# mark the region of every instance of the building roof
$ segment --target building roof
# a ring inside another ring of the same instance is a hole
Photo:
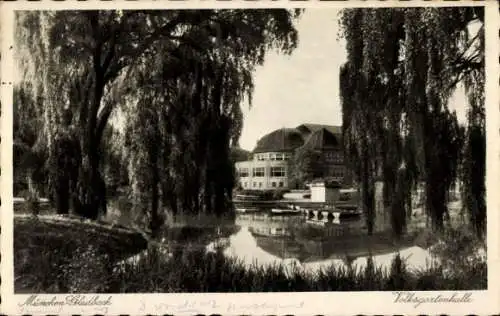
[[[341,126],[337,126],[318,124],[314,124],[306,123],[297,127],[297,130],[301,131],[301,133],[305,134],[309,134],[322,129],[325,129],[331,133],[335,135],[342,135],[342,128]]]
[[[257,143],[256,147],[253,152],[255,153],[274,152],[282,152],[291,151],[303,145],[304,141],[302,134],[296,129],[292,128],[283,128],[274,131],[262,137]]]
[[[278,152],[288,152],[305,145],[315,149],[321,149],[341,146],[342,140],[342,128],[339,126],[334,126],[318,124],[311,124],[307,123],[294,128],[282,128],[265,135],[258,141],[253,153]]]
[[[335,148],[341,145],[341,135],[336,134],[332,133],[329,129],[323,128],[319,128],[311,133],[307,138],[306,143],[305,141],[304,147],[313,149],[320,150],[327,148]]]

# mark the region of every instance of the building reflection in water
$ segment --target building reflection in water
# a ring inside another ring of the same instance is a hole
[[[392,239],[389,233],[380,233],[373,236],[368,236],[362,219],[342,221],[338,219],[334,219],[326,223],[314,223],[301,216],[270,216],[266,214],[246,214],[237,216],[236,225],[247,228],[250,233],[249,238],[253,238],[257,247],[274,256],[281,259],[295,259],[301,262],[313,262],[328,259],[339,259],[345,262],[361,257],[372,255],[388,254],[413,245],[413,237],[409,236],[397,242]]]

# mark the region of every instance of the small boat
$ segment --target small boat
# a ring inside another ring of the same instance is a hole
[[[235,211],[238,213],[254,213],[258,212],[258,208],[254,207],[235,207]]]
[[[272,215],[299,215],[301,214],[301,210],[292,209],[284,208],[272,208],[270,212],[271,212]]]
[[[256,195],[252,195],[236,194],[235,197],[236,200],[243,201],[257,201],[261,198],[260,197]]]
[[[362,213],[358,210],[357,209],[353,210],[347,209],[341,210],[339,217],[341,219],[353,219],[361,216]]]

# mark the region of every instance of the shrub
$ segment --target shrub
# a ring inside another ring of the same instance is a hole
[[[98,252],[97,249],[90,244],[85,247],[77,248],[73,253],[70,260],[58,267],[59,273],[59,279],[64,281],[65,285],[64,287],[68,293],[94,293],[105,292],[109,287],[110,276],[112,272],[112,266],[107,255]]]

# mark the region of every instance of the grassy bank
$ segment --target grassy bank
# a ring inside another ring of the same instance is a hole
[[[380,291],[403,290],[462,290],[485,289],[487,285],[487,266],[484,258],[470,257],[477,245],[469,235],[455,231],[446,236],[435,250],[437,255],[445,259],[442,265],[418,271],[410,270],[397,255],[393,261],[391,270],[383,270],[374,266],[371,259],[365,268],[359,269],[354,266],[341,267],[333,266],[314,272],[282,265],[259,266],[255,265],[249,267],[239,260],[225,257],[221,250],[207,253],[203,247],[191,247],[189,243],[183,243],[183,247],[168,247],[150,244],[147,255],[139,256],[135,261],[123,262],[119,265],[111,262],[106,254],[99,253],[89,244],[86,235],[79,236],[81,245],[73,252],[61,252],[60,245],[46,245],[37,252],[31,252],[28,259],[16,252],[15,272],[16,278],[15,286],[18,293],[30,293],[99,292],[122,293],[171,292],[257,292],[280,291],[361,291],[372,290]]]
[[[147,248],[149,243],[140,232],[122,226],[114,225],[104,222],[86,220],[73,216],[51,215],[35,216],[23,214],[16,214],[14,218],[14,256],[15,290],[21,292],[65,292],[81,286],[72,284],[80,279],[88,284],[84,285],[90,289],[100,290],[99,276],[94,280],[92,275],[93,271],[106,271],[107,276],[112,274],[105,269],[112,268],[106,263],[119,261]]]

